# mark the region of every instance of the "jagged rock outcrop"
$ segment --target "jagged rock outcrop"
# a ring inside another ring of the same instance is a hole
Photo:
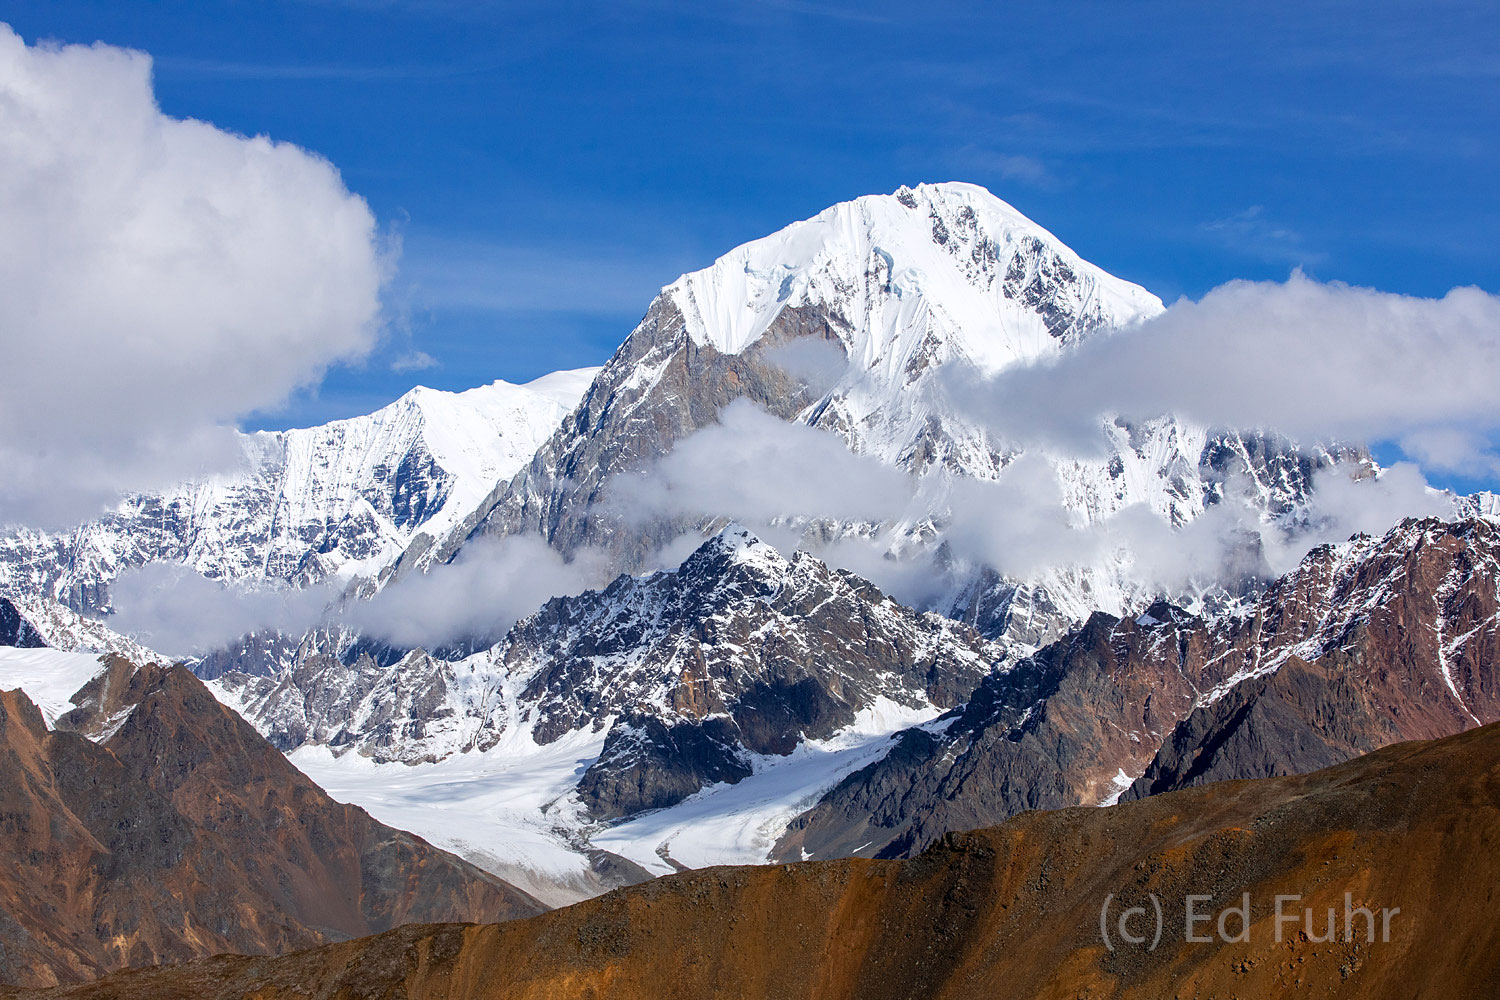
[[[601,755],[584,774],[580,790],[593,815],[612,818],[676,802],[709,782],[736,780],[749,772],[748,755],[787,755],[803,741],[829,738],[881,701],[937,711],[960,703],[1005,654],[960,623],[905,608],[859,577],[799,552],[788,558],[736,525],[707,541],[676,570],[619,578],[605,589],[553,600],[517,624],[497,646],[454,662],[416,651],[393,664],[311,657],[272,679],[225,674],[214,685],[283,750],[313,742],[386,760],[420,761],[494,747],[502,737],[523,733],[542,746],[577,732],[608,732]]]
[[[87,979],[125,966],[182,960],[225,952],[276,953],[374,932],[412,921],[509,919],[541,910],[528,895],[409,834],[379,824],[359,807],[335,803],[183,668],[133,664],[116,656],[75,698],[76,707],[49,730],[38,707],[19,690],[0,693],[0,755],[6,771],[0,798],[0,982],[36,986]]]
[[[1285,622],[1304,622],[1311,626],[1305,640],[1250,668],[1257,675],[1191,712],[1176,728],[1145,772],[1124,795],[1133,798],[1217,780],[1291,774],[1338,762],[1394,742],[1434,738],[1500,718],[1500,535],[1500,527],[1490,520],[1477,519],[1451,524],[1431,520],[1405,522],[1381,539],[1362,538],[1346,546],[1319,548],[1276,591]]]

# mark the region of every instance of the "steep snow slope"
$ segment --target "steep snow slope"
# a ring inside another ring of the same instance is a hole
[[[980,187],[949,182],[859,198],[740,248],[665,287],[574,412],[523,470],[442,543],[408,553],[402,567],[419,569],[449,558],[470,539],[485,534],[539,533],[564,553],[587,545],[605,549],[626,569],[650,566],[662,547],[687,532],[711,533],[724,523],[713,510],[626,521],[604,502],[612,475],[643,467],[718,418],[725,404],[745,398],[775,416],[837,433],[853,451],[929,477],[928,508],[903,514],[900,523],[876,525],[808,521],[809,512],[788,510],[782,529],[805,530],[809,548],[853,535],[879,535],[890,551],[924,551],[950,512],[951,493],[941,483],[1000,479],[1019,451],[970,419],[948,390],[948,375],[994,372],[1007,366],[1046,360],[1092,336],[1120,335],[1163,311],[1156,297],[1085,262],[1053,236]],[[1236,490],[1269,521],[1307,498],[1315,472],[1340,460],[1369,461],[1357,448],[1308,448],[1267,435],[1191,426],[1167,416],[1138,425],[1107,425],[1104,455],[1093,460],[1048,456],[1068,519],[1081,527],[1100,524],[1132,507],[1144,508],[1171,526],[1182,526]],[[1128,554],[1109,553],[1082,566],[1048,566],[1027,579],[998,579],[960,552],[943,553],[954,578],[928,607],[962,617],[987,633],[1036,645],[1058,635],[1098,607],[1122,613],[1156,596],[1133,572]]]
[[[731,251],[708,268],[681,277],[661,293],[680,312],[686,333],[695,343],[737,356],[764,337],[784,313],[807,309],[828,316],[831,335],[849,361],[837,385],[798,418],[843,433],[857,450],[920,470],[929,459],[918,446],[936,416],[957,447],[956,472],[991,475],[995,471],[980,434],[962,422],[962,414],[944,407],[928,377],[940,366],[959,362],[989,375],[1011,365],[1050,358],[1095,332],[1125,328],[1163,311],[1157,297],[1086,262],[1051,234],[981,187],[960,182],[904,188],[889,196],[868,196],[834,206],[817,216]]]
[[[708,268],[682,276],[663,291],[679,305],[690,336],[727,354],[739,353],[764,334],[782,309],[829,304],[849,319],[864,318],[850,330],[850,352],[867,367],[882,365],[892,381],[930,332],[941,336],[986,371],[1052,354],[1094,328],[1123,326],[1162,310],[1161,301],[1143,289],[1112,276],[1081,259],[1053,235],[980,186],[958,182],[903,188],[891,196],[869,196],[836,205],[814,217],[732,250]]]
[[[72,709],[71,697],[90,680],[104,670],[103,658],[91,653],[81,653],[45,648],[30,648],[0,647],[0,690],[21,689],[40,709],[48,726],[52,726],[56,719]]]
[[[598,370],[582,369],[549,375],[523,386],[500,382],[457,394],[419,387],[374,414],[306,429],[244,435],[245,468],[240,472],[182,486],[164,495],[132,495],[116,511],[71,531],[52,534],[18,528],[0,538],[0,593],[51,598],[81,612],[107,607],[107,586],[123,569],[157,560],[183,563],[211,577],[230,581],[301,584],[375,574],[424,532],[441,535],[469,514],[495,483],[517,471],[574,406]]]

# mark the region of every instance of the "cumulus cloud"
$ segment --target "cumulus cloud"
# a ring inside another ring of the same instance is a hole
[[[1098,453],[1100,419],[1109,414],[1142,420],[1169,413],[1209,426],[1275,429],[1300,440],[1407,441],[1417,449],[1434,431],[1460,429],[1472,435],[1500,429],[1500,406],[1494,388],[1500,381],[1500,299],[1475,288],[1456,288],[1440,299],[1417,298],[1339,284],[1323,284],[1296,273],[1285,283],[1230,282],[1196,302],[1180,301],[1159,316],[1126,333],[1090,341],[1050,363],[1006,370],[990,380],[962,380],[951,387],[971,412],[1017,442],[1033,442],[1072,453]]]
[[[380,289],[385,267],[374,218],[363,200],[351,194],[330,162],[290,144],[232,134],[207,123],[165,116],[155,103],[148,55],[105,45],[28,45],[6,25],[0,25],[0,328],[0,468],[0,522],[64,523],[93,513],[123,490],[156,487],[239,459],[231,427],[244,414],[278,405],[295,389],[316,383],[332,363],[364,357],[377,339]]]

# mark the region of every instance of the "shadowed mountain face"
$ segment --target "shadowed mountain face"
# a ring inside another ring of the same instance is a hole
[[[1085,626],[1003,674],[988,677],[946,727],[909,731],[888,756],[845,779],[789,827],[774,856],[785,860],[853,854],[894,857],[916,853],[949,831],[988,826],[1026,809],[1098,804],[1114,795],[1137,797],[1216,780],[1305,773],[1402,740],[1436,738],[1500,718],[1500,528],[1488,521],[1407,520],[1385,535],[1317,549],[1245,613],[1204,619],[1160,603],[1131,620],[1097,613]]]
[[[816,862],[764,868],[722,868],[669,877],[532,919],[493,926],[417,926],[273,960],[225,957],[170,969],[125,973],[93,985],[47,993],[56,998],[277,998],[402,997],[414,1000],[607,997],[613,1000],[716,997],[998,1000],[1044,998],[1234,997],[1245,1000],[1303,994],[1342,999],[1491,996],[1500,958],[1490,887],[1500,882],[1494,839],[1500,834],[1500,725],[1433,742],[1402,744],[1312,775],[1210,785],[1111,808],[1028,813],[992,830],[951,836],[914,860]],[[1101,941],[1101,908],[1147,907],[1153,895],[1161,904],[1163,933],[1156,947]],[[1187,907],[1216,916],[1249,893],[1245,934],[1238,915],[1193,925],[1201,943],[1187,941]],[[1290,920],[1277,921],[1276,896],[1297,897],[1281,907]]]
[[[223,952],[276,953],[380,931],[412,920],[500,920],[533,914],[542,908],[529,896],[408,834],[383,826],[357,807],[335,803],[182,667],[136,666],[115,657],[74,699],[76,707],[49,732],[37,707],[20,691],[0,692],[0,830],[0,982],[37,986],[87,979],[124,966],[182,960]]]
[[[19,609],[10,601],[0,596],[0,646],[11,646],[23,648],[41,648],[47,645],[40,633],[21,613]]]

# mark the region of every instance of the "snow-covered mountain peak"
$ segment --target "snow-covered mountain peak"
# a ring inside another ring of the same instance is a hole
[[[689,570],[693,565],[715,563],[723,559],[730,564],[769,576],[782,576],[792,564],[773,547],[764,542],[748,529],[736,523],[731,523],[705,542],[683,563],[682,570]]]
[[[422,441],[439,466],[455,476],[456,499],[466,508],[484,496],[496,482],[514,474],[574,407],[599,371],[598,366],[550,373],[527,383],[517,384],[501,380],[461,392],[451,392],[418,386],[372,418],[378,418],[404,407],[420,416]]]
[[[307,428],[242,435],[246,464],[237,472],[185,483],[165,493],[129,496],[116,511],[67,533],[48,534],[22,529],[0,536],[0,589],[18,597],[46,597],[83,612],[108,605],[107,587],[124,569],[154,561],[181,562],[211,577],[236,582],[305,584],[335,577],[374,576],[392,563],[421,534],[440,538],[469,516],[497,483],[515,475],[576,405],[599,370],[588,368],[554,373],[521,385],[501,381],[459,393],[418,387],[374,413]]]
[[[845,347],[856,366],[895,375],[936,338],[986,371],[1050,355],[1097,329],[1122,327],[1162,311],[1157,297],[1084,261],[1057,238],[982,187],[960,182],[903,187],[894,194],[866,196],[833,206],[814,217],[734,249],[706,269],[684,275],[663,291],[681,310],[689,333],[697,343],[734,355],[758,340],[785,308],[833,305],[847,326]]]

